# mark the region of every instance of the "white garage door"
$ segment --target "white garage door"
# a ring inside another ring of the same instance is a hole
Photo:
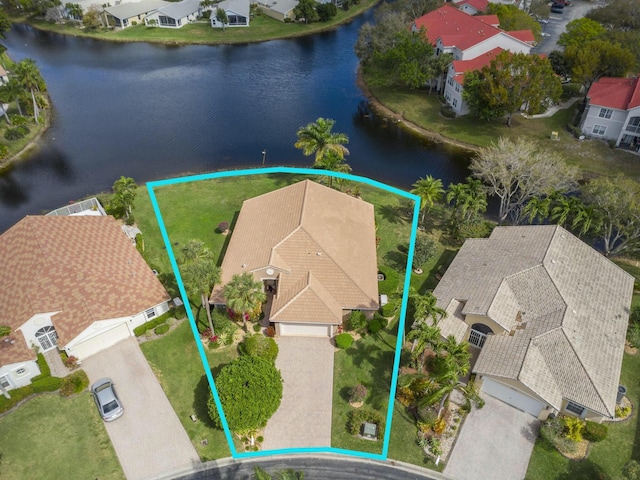
[[[284,323],[280,323],[280,336],[309,336],[328,337],[330,334],[330,325],[324,324],[304,324]]]
[[[500,382],[485,377],[482,384],[482,391],[518,409],[537,417],[546,404],[522,392]]]
[[[123,323],[103,333],[78,344],[73,349],[73,353],[78,359],[83,359],[96,353],[112,346],[120,341],[125,339],[131,336],[130,332],[126,323]]]

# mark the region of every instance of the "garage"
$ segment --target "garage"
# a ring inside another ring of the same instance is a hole
[[[123,340],[131,336],[129,329],[126,323],[122,323],[98,335],[79,343],[72,347],[72,351],[73,355],[80,359],[83,359],[105,349],[110,347]]]
[[[279,332],[280,336],[302,336],[325,337],[329,337],[331,333],[331,325],[327,324],[314,324],[292,323],[279,323]]]
[[[546,404],[512,387],[492,379],[485,377],[482,384],[482,391],[516,408],[536,417],[538,417],[541,411],[545,408]]]

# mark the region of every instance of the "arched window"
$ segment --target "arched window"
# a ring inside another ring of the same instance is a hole
[[[58,337],[54,327],[52,326],[45,326],[36,332],[35,336],[39,342],[41,347],[44,352],[56,346]]]

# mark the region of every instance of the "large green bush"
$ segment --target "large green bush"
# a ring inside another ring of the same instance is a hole
[[[437,252],[437,244],[434,239],[424,234],[418,234],[415,239],[415,243],[413,261],[413,268],[418,269],[427,261],[435,256]]]
[[[78,370],[67,376],[62,379],[62,384],[60,388],[60,394],[65,397],[82,392],[84,390],[89,386],[89,380],[86,373],[82,370]]]
[[[601,424],[590,421],[586,421],[584,433],[584,439],[594,442],[598,442],[604,440],[607,436],[608,432],[608,428],[606,424]]]
[[[170,325],[166,323],[164,323],[158,326],[154,329],[154,333],[157,335],[162,335],[168,332],[170,328]]]
[[[350,347],[353,342],[353,338],[350,334],[346,333],[343,333],[336,336],[335,339],[336,346],[341,349],[346,349]]]
[[[345,328],[350,331],[360,331],[367,327],[367,322],[365,314],[361,311],[357,310],[352,310],[349,317],[345,323]]]
[[[263,358],[273,362],[276,360],[279,350],[278,346],[274,339],[272,338],[257,334],[258,335],[252,335],[246,338],[238,347],[241,354],[250,356]]]
[[[380,412],[374,410],[364,409],[350,411],[347,426],[348,431],[353,435],[360,435],[362,424],[366,422],[375,424],[377,425],[378,437],[384,430],[384,418]]]

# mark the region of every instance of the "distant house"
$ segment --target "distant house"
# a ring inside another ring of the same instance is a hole
[[[277,334],[283,336],[293,335],[330,337],[352,310],[360,310],[371,316],[379,308],[374,208],[372,204],[307,180],[244,201],[221,266],[221,285],[215,287],[210,298],[210,304],[225,305],[224,286],[234,275],[246,272],[251,273],[256,281],[262,282],[267,292],[273,292],[272,302],[268,314],[269,320],[275,324]]]
[[[298,0],[258,0],[257,3],[261,12],[268,16],[281,21],[291,20],[295,20],[294,8],[298,5]]]
[[[592,84],[587,95],[588,104],[583,114],[581,125],[581,129],[584,134],[595,138],[599,138],[615,142],[616,147],[640,152],[640,80],[636,78],[602,78]]]
[[[413,21],[412,27],[414,31],[425,27],[427,37],[434,47],[437,55],[444,53],[452,53],[454,61],[476,61],[472,63],[451,65],[447,73],[444,86],[444,98],[457,115],[464,115],[470,111],[462,96],[464,77],[464,73],[472,69],[477,70],[490,63],[498,49],[512,52],[529,54],[535,41],[533,34],[530,30],[506,32],[498,28],[499,20],[496,15],[484,15],[472,16],[450,5],[445,5]],[[442,88],[439,78],[437,88]]]
[[[614,417],[634,281],[633,277],[558,225],[528,226],[496,227],[489,238],[467,240],[433,292],[439,306],[447,311],[447,316],[438,323],[444,337],[452,335],[459,341],[468,341],[480,353],[473,369],[482,391],[542,420],[552,413],[562,412],[599,422]]]
[[[0,67],[0,84],[3,84],[1,85],[8,83],[9,80],[7,71],[1,66]]]
[[[476,15],[484,12],[488,9],[489,1],[487,0],[459,0],[454,2],[454,5],[460,10],[470,15]]]
[[[182,0],[182,1],[165,5],[150,13],[144,19],[145,25],[156,25],[165,28],[179,28],[198,19],[202,13],[202,9],[200,5],[200,0]]]
[[[233,27],[248,27],[250,22],[250,0],[224,0],[212,8],[210,19],[212,28]],[[216,19],[217,9],[221,9],[225,11],[228,22],[224,25]]]
[[[123,3],[105,8],[104,13],[105,19],[108,24],[117,28],[124,28],[144,22],[145,17],[155,11],[165,6],[171,5],[171,3],[163,0],[142,0],[137,2]]]
[[[1,325],[10,327],[12,333],[0,339],[0,384],[6,390],[29,384],[32,378],[40,373],[36,361],[36,350],[43,352],[64,350],[68,355],[83,359],[133,335],[134,328],[166,312],[170,297],[114,218],[100,215],[78,215],[72,213],[64,216],[27,216],[0,236],[0,257],[4,266],[0,270],[0,303],[2,307]]]

